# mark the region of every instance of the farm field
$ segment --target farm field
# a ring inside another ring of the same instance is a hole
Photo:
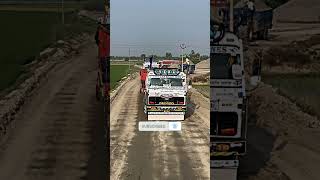
[[[129,65],[119,65],[111,64],[110,71],[110,88],[113,89],[116,87],[118,82],[129,73]]]
[[[17,4],[13,5],[0,5],[0,11],[5,11],[24,12],[57,12],[57,13],[61,12],[61,5],[59,4]],[[82,8],[85,5],[82,3],[76,3],[78,4],[72,3],[66,3],[64,8],[64,12],[68,12],[77,10]]]
[[[273,75],[263,76],[263,81],[273,86],[274,87],[279,89],[279,93],[289,98],[293,101],[297,103],[304,111],[313,115],[320,117],[320,74],[310,74],[298,75],[293,74],[289,75]]]
[[[24,71],[24,65],[34,60],[38,56],[41,51],[57,40],[66,38],[66,37],[84,30],[89,30],[91,27],[87,26],[86,29],[82,28],[87,24],[81,24],[79,19],[75,15],[74,13],[65,13],[65,26],[61,26],[61,17],[59,13],[47,12],[27,12],[5,11],[0,11],[0,20],[3,28],[0,29],[0,40],[1,38],[0,47],[1,51],[0,56],[0,91],[13,84],[16,80]]]

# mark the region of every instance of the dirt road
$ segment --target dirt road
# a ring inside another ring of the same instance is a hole
[[[58,179],[62,180],[83,179],[105,179],[106,175],[106,160],[104,134],[103,105],[95,100],[95,83],[97,62],[96,57],[97,50],[93,43],[88,43],[79,55],[65,62],[58,64],[55,68],[51,70],[46,78],[40,85],[39,89],[32,95],[19,113],[6,138],[2,140],[0,154],[0,179],[21,180],[29,180]]]
[[[140,86],[138,77],[127,82],[118,94],[111,105],[111,179],[115,180],[120,179],[128,179],[132,180],[139,179],[144,180],[155,179],[209,179],[209,100],[205,98],[193,89],[190,93],[192,103],[188,106],[189,113],[186,119],[182,124],[182,132],[138,132],[138,122],[146,120],[143,110],[142,97],[139,93]]]

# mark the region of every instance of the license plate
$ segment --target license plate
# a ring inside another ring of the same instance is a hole
[[[228,144],[218,144],[216,147],[216,151],[221,152],[228,152],[230,148],[230,145]]]

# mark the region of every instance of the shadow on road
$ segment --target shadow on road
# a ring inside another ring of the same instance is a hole
[[[187,111],[185,116],[185,120],[186,119],[192,116],[193,115],[196,108],[196,104],[195,106],[194,102],[191,101],[189,96],[188,95],[187,106]]]
[[[258,127],[254,125],[250,125],[248,128],[248,140],[247,155],[243,157],[240,161],[239,175],[239,179],[242,180],[247,179],[249,175],[250,176],[257,174],[259,170],[263,168],[271,157],[271,153],[275,139],[275,137],[274,137],[264,129]]]

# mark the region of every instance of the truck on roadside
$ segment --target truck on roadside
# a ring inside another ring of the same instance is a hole
[[[261,0],[255,0],[254,5],[254,10],[252,15],[247,5],[248,0],[240,0],[234,5],[233,12],[233,23],[234,29],[240,38],[245,39],[253,40],[254,39],[260,39],[264,40],[268,39],[269,35],[269,30],[272,29],[273,23],[272,25],[273,19],[273,9],[268,6]],[[229,26],[230,28],[229,5],[215,9],[224,15],[220,19],[220,23],[224,24],[224,28],[228,31],[230,30]]]
[[[214,177],[219,180],[218,176],[227,171],[234,173],[236,173],[239,165],[239,159],[246,153],[247,115],[247,99],[245,89],[244,64],[242,40],[232,33],[226,32],[223,37],[219,42],[211,44],[210,81],[210,89],[211,93],[210,100],[211,105],[210,110],[210,166]]]
[[[176,68],[154,68],[149,70],[146,81],[146,88],[144,94],[144,111],[146,114],[148,120],[166,120],[181,121],[185,119],[187,108],[187,94],[189,87],[187,81],[187,77],[185,73],[180,71],[180,69]]]
[[[239,30],[239,26],[246,26],[247,32],[247,37],[250,41],[254,38],[256,39],[267,40],[269,35],[269,31],[272,27],[273,17],[273,9],[269,7],[261,0],[256,0],[254,4],[255,9],[253,14],[252,21],[250,18],[250,13],[246,5],[244,0],[240,0],[234,7],[234,14],[235,24]],[[240,36],[242,38],[246,38],[241,36]]]
[[[162,60],[160,61],[159,62],[159,66],[162,67],[169,67],[173,65],[177,65],[179,69],[180,68],[181,70],[181,60]],[[183,71],[188,74],[193,74],[195,70],[195,65],[192,61],[188,60],[189,64],[186,62],[183,63]],[[186,60],[187,62],[187,59]]]

